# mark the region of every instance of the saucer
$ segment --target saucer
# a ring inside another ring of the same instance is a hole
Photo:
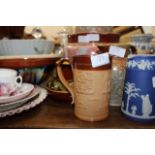
[[[32,89],[32,93],[31,91],[30,94],[24,98],[21,99],[16,101],[2,104],[0,104],[0,112],[2,112],[14,109],[21,106],[25,104],[29,101],[34,99],[37,98],[40,92],[40,87],[39,86],[35,86],[33,90]]]
[[[23,105],[17,108],[3,112],[0,112],[0,118],[4,118],[5,117],[10,116],[21,113],[24,111],[30,110],[30,109],[35,107],[45,100],[45,98],[46,98],[48,94],[46,89],[40,87],[40,91],[39,96],[31,101],[30,101]]]
[[[34,89],[34,85],[27,83],[23,83],[20,89],[16,91],[13,95],[9,96],[1,96],[0,99],[0,104],[7,103],[11,102],[16,101],[25,97],[30,94],[30,92]]]

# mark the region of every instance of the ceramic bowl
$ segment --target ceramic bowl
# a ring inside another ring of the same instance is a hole
[[[60,57],[59,55],[49,54],[45,55],[35,56],[8,56],[10,57],[6,56],[1,56],[0,59],[0,68],[9,68],[16,69],[19,75],[20,75],[23,77],[23,81],[26,82],[36,84],[40,84],[46,81],[50,75],[50,73],[54,66],[54,64]]]
[[[52,52],[54,48],[54,43],[53,43],[50,41],[49,41],[42,39],[2,39],[4,40],[0,40],[0,55],[2,56],[6,56],[11,55],[9,56],[16,55],[33,55],[48,54]]]
[[[60,102],[68,102],[70,103],[72,99],[71,100],[71,96],[67,89],[65,88],[59,79],[56,69],[57,68],[53,68],[52,72],[51,72],[50,76],[46,85],[46,89],[47,89],[49,94],[52,98],[54,100]],[[71,69],[71,65],[69,64],[62,64],[62,69],[64,76],[68,81],[71,85],[73,81],[73,77]]]
[[[154,37],[152,34],[137,34],[139,35],[135,35],[131,36],[131,42],[134,43],[150,43]]]
[[[60,102],[66,102],[70,103],[72,100],[70,93],[67,91],[58,91],[52,90],[47,87],[46,90],[47,88],[49,96],[51,96],[53,100]]]

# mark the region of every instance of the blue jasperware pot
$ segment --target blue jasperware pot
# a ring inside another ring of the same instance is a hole
[[[155,121],[155,56],[151,55],[136,55],[129,58],[128,59],[126,71],[126,75],[125,80],[123,93],[122,104],[121,109],[124,114],[125,115],[129,118],[136,121],[145,122],[150,122]]]

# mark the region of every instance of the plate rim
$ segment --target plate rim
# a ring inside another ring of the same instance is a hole
[[[2,118],[10,116],[17,114],[19,114],[25,111],[27,111],[35,107],[41,103],[44,101],[42,100],[45,100],[48,94],[46,89],[40,87],[40,92],[38,97],[32,101],[28,102],[28,103],[23,105],[23,106],[18,107],[14,109],[3,112],[0,112],[0,118]]]
[[[15,101],[2,104],[0,104],[0,108],[2,108],[6,106],[11,106],[15,104],[18,104],[20,102],[24,103],[22,102],[27,102],[38,95],[40,92],[40,87],[36,85],[37,86],[34,86],[33,90],[25,97],[21,99]],[[35,92],[34,93],[34,94],[31,93]]]
[[[16,101],[23,98],[30,94],[33,90],[34,89],[34,85],[30,83],[22,83],[22,85],[30,85],[31,87],[31,89],[26,91],[27,92],[23,92],[21,95],[20,93],[16,95],[12,96],[5,96],[7,97],[3,96],[0,96],[0,104],[12,102]],[[20,98],[16,99],[14,99],[18,97],[21,96]],[[9,101],[5,101],[9,99],[10,99]],[[23,96],[24,94],[24,97]]]

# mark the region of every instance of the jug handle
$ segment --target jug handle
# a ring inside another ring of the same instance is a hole
[[[70,63],[69,60],[70,59],[64,58],[61,59],[56,62],[56,68],[58,76],[63,85],[65,86],[70,93],[72,98],[72,101],[71,104],[75,103],[74,102],[74,89],[73,88],[65,78],[62,70],[62,67],[61,67],[64,62],[66,62]],[[73,68],[72,71],[73,73]]]

